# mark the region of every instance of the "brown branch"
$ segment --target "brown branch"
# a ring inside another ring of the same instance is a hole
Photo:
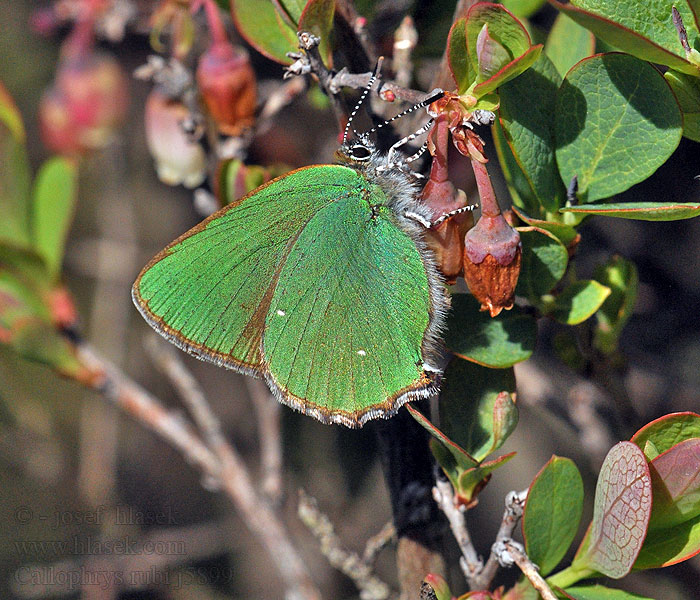
[[[345,549],[337,535],[329,518],[321,512],[315,499],[302,490],[299,490],[299,498],[298,513],[300,518],[320,543],[322,554],[327,558],[331,565],[349,577],[360,591],[360,599],[365,600],[386,600],[390,594],[390,590],[388,586],[374,575],[372,567],[355,553]]]
[[[516,542],[511,539],[507,539],[500,544],[494,544],[495,550],[499,556],[499,560],[503,566],[511,566],[514,562],[518,566],[533,586],[539,593],[543,600],[557,600],[556,596],[539,572],[538,567],[532,562],[524,551],[522,545]]]
[[[175,380],[181,393],[188,396],[187,400],[200,425],[206,433],[206,445],[202,440],[182,418],[165,409],[160,401],[125,376],[115,367],[102,358],[84,343],[78,350],[78,358],[91,372],[95,373],[93,387],[131,416],[146,425],[177,448],[187,460],[203,471],[210,480],[217,482],[233,502],[249,528],[261,541],[280,573],[289,599],[320,600],[320,594],[296,549],[293,545],[284,526],[265,498],[258,496],[243,460],[223,436],[218,420],[212,412],[196,381],[178,372]],[[169,366],[169,374],[184,368],[177,357]]]
[[[522,516],[528,490],[525,490],[519,493],[512,491],[506,495],[505,504],[505,509],[502,521],[489,557],[484,567],[481,571],[474,579],[474,589],[488,589],[495,575],[499,565],[498,557],[493,548],[511,538],[517,524]]]
[[[466,524],[465,511],[462,505],[458,506],[455,501],[454,491],[449,480],[438,476],[433,492],[433,497],[436,502],[447,518],[451,529],[461,551],[460,566],[471,588],[474,589],[472,583],[483,567],[483,563],[472,543]]]

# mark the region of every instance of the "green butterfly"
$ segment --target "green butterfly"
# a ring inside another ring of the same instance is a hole
[[[380,154],[364,134],[354,143],[345,142],[336,155],[338,163],[305,167],[274,179],[214,214],[167,246],[143,268],[131,292],[136,306],[151,326],[172,342],[195,356],[249,375],[264,377],[277,400],[325,423],[340,423],[354,428],[375,417],[390,417],[406,402],[435,394],[441,371],[441,333],[449,301],[423,233],[454,213],[431,222],[430,210],[418,201],[417,177],[406,166],[407,159],[394,160],[399,143],[386,155]]]

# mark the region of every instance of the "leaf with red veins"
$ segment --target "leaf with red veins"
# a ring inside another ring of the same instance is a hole
[[[609,451],[601,468],[596,489],[593,520],[574,562],[577,568],[589,568],[616,579],[628,574],[637,557],[646,536],[652,505],[652,484],[649,469],[643,452],[632,442],[620,442]]]

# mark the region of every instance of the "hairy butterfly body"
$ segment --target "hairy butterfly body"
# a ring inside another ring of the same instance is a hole
[[[430,225],[430,213],[418,200],[414,174],[379,153],[365,137],[360,143],[344,144],[337,154],[338,164],[305,167],[275,179],[214,214],[166,247],[144,267],[133,287],[132,296],[140,312],[157,331],[191,354],[246,374],[263,377],[279,401],[325,422],[359,427],[371,418],[392,416],[405,402],[435,394],[441,359],[439,336],[448,302],[431,254],[423,241],[424,229]]]

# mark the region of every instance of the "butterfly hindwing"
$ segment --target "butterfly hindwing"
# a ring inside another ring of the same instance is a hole
[[[366,183],[364,194],[350,195],[324,207],[307,223],[282,267],[267,318],[263,348],[269,371],[268,380],[283,401],[324,421],[356,425],[378,414],[391,414],[404,402],[430,384],[422,369],[422,342],[429,323],[430,297],[426,268],[413,240],[398,227],[381,190]]]
[[[181,347],[201,357],[223,365],[245,371],[262,372],[261,338],[269,305],[280,270],[291,247],[310,219],[325,206],[356,189],[359,177],[354,170],[341,166],[326,165],[299,169],[269,183],[216,213],[169,245],[145,267],[134,284],[133,295],[136,304],[152,326]]]

